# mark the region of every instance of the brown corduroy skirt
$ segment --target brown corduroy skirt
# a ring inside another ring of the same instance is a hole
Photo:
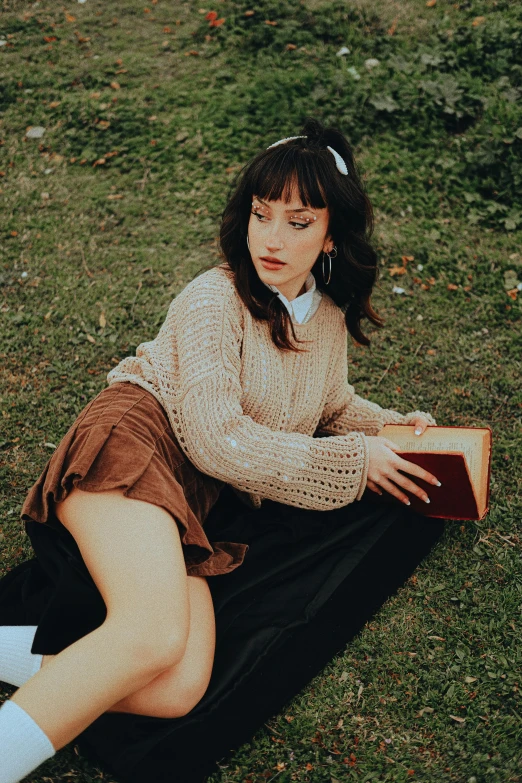
[[[225,483],[199,471],[186,456],[179,445],[163,408],[150,392],[132,383],[117,383],[106,388],[83,409],[50,458],[40,477],[30,490],[22,507],[22,519],[48,524],[57,529],[64,528],[55,513],[55,504],[65,498],[73,487],[92,492],[123,488],[126,497],[149,502],[167,509],[178,526],[188,575],[211,576],[231,572],[243,562],[248,545],[237,542],[209,541],[204,531],[204,522],[210,510],[218,498]]]

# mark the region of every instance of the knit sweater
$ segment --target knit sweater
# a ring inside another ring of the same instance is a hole
[[[108,375],[108,383],[132,382],[149,391],[162,405],[182,450],[199,470],[231,485],[248,505],[259,509],[263,498],[307,509],[331,510],[360,499],[366,486],[369,450],[366,435],[376,435],[385,423],[407,423],[417,412],[404,415],[359,397],[347,380],[347,328],[342,310],[324,292],[317,310],[309,322],[293,324],[298,338],[311,341],[299,347],[309,349],[306,353],[279,350],[272,340],[268,323],[254,318],[237,293],[231,271],[224,263],[195,277],[172,301],[165,320],[154,340],[138,345],[135,356],[124,358]]]

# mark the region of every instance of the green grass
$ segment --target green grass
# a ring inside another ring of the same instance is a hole
[[[219,216],[235,173],[260,147],[297,132],[306,113],[339,125],[352,141],[376,212],[375,242],[383,267],[375,300],[387,327],[374,335],[371,349],[351,349],[351,379],[358,392],[390,408],[431,410],[439,423],[489,425],[494,434],[490,514],[480,523],[450,523],[440,545],[357,638],[211,778],[213,783],[388,781],[519,783],[522,779],[520,511],[521,297],[513,292],[522,276],[519,226],[522,222],[521,9],[507,2],[424,3],[336,2],[217,2],[209,6],[161,0],[148,6],[129,0],[112,10],[98,0],[58,6],[4,1],[0,32],[8,44],[0,48],[0,201],[2,205],[0,393],[0,574],[32,555],[18,517],[21,503],[52,451],[83,406],[104,386],[107,370],[157,332],[172,298],[201,270],[216,263]],[[73,743],[35,773],[30,781],[112,780],[79,757]],[[200,10],[217,10],[226,23],[211,29]],[[42,139],[24,139],[27,126],[45,126]],[[402,275],[391,276],[403,256],[413,256]],[[372,56],[381,62],[369,72],[363,62]],[[343,44],[352,50],[346,57],[335,56]]]

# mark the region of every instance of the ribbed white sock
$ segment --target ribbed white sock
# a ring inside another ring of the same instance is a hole
[[[17,783],[45,761],[55,755],[56,751],[47,736],[33,719],[17,704],[11,700],[7,700],[0,708],[0,783]]]
[[[36,631],[38,626],[0,626],[0,681],[19,687],[32,677],[41,667],[43,655],[30,653]]]

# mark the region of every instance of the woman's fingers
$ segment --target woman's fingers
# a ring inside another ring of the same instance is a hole
[[[415,495],[419,498],[426,503],[429,503],[430,501],[428,494],[420,487],[408,478],[401,473],[397,472],[396,476],[394,476],[391,480],[395,483],[401,488]]]
[[[380,439],[383,443],[383,445],[387,446],[389,448],[394,452],[401,451],[401,448],[396,444],[392,441],[386,438],[381,436]]]
[[[435,476],[418,465],[403,458],[397,457],[398,462],[397,465],[397,469],[415,476],[427,482],[436,486],[441,486],[441,484]]]
[[[368,479],[366,484],[367,488],[376,493],[380,495],[382,495],[382,491],[375,482],[371,481],[373,480]]]
[[[407,505],[410,505],[410,501],[408,497],[405,493],[401,491],[397,485],[387,478],[383,477],[380,482],[380,486],[384,489],[390,494],[398,499]]]

